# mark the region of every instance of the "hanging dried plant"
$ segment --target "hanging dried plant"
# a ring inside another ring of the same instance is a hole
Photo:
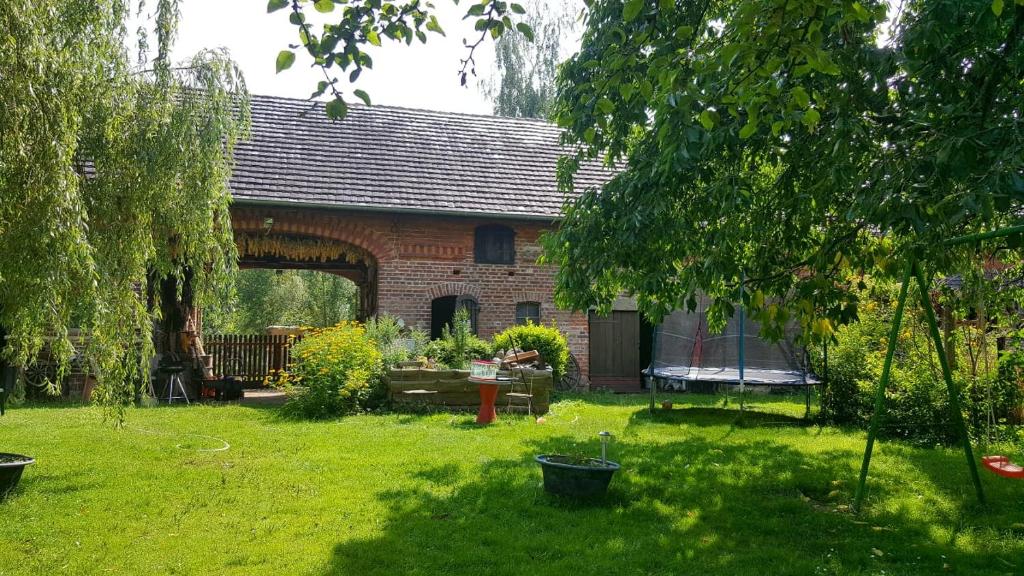
[[[368,261],[370,257],[367,251],[353,245],[336,241],[317,239],[309,239],[281,236],[262,236],[246,234],[235,234],[235,240],[240,256],[263,257],[273,257],[302,262],[325,262],[342,260],[350,264]]]

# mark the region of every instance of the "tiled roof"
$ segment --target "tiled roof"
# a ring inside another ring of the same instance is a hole
[[[556,164],[567,149],[558,144],[560,129],[542,121],[407,109],[383,106],[350,105],[348,117],[338,123],[328,119],[321,104],[312,109],[309,101],[260,96],[253,96],[251,138],[236,148],[236,163],[230,183],[233,196],[238,203],[264,202],[287,205],[369,209],[379,211],[416,211],[451,214],[484,214],[507,217],[558,218],[564,199],[556,187]],[[603,184],[612,174],[595,163],[583,166],[576,176],[577,191]]]

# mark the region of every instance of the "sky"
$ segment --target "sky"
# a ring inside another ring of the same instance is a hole
[[[494,65],[493,44],[489,41],[481,45],[476,54],[478,78],[470,77],[465,88],[460,86],[457,72],[461,67],[460,59],[468,53],[462,43],[462,38],[474,38],[471,20],[460,20],[467,6],[457,7],[451,1],[436,1],[436,14],[447,36],[428,33],[428,43],[424,45],[415,40],[411,46],[387,41],[380,47],[367,46],[367,50],[374,62],[374,68],[363,72],[355,85],[347,84],[347,74],[338,74],[348,100],[359,102],[351,93],[352,88],[360,88],[368,92],[373,103],[423,109],[485,114],[492,113],[492,106],[482,94],[480,82],[489,76]],[[266,0],[182,0],[179,33],[173,52],[174,61],[185,60],[203,48],[226,47],[243,72],[249,90],[252,94],[302,98],[308,98],[324,75],[318,68],[310,67],[313,59],[299,50],[293,67],[276,75],[275,60],[278,52],[298,42],[297,28],[289,23],[287,10],[266,14]],[[324,22],[311,7],[307,12],[310,22]]]

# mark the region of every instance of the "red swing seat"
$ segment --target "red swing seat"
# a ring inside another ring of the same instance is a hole
[[[982,462],[984,466],[994,473],[1007,478],[1024,479],[1024,467],[1011,462],[1008,457],[999,455],[982,456]]]

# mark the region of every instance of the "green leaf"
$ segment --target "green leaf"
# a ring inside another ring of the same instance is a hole
[[[752,120],[743,126],[739,133],[739,137],[742,139],[746,139],[752,136],[757,131],[758,125],[757,120]]]
[[[784,127],[784,122],[780,120],[772,123],[771,127],[772,133],[776,137],[780,135]]]
[[[991,9],[993,13],[997,16],[1001,16],[1004,9],[1004,0],[993,0],[991,4]]]
[[[267,7],[267,13],[271,13],[284,8],[288,7],[289,3],[288,0],[269,0]]]
[[[371,29],[366,33],[366,37],[367,41],[371,44],[375,46],[381,46],[381,41],[377,31]]]
[[[516,14],[525,14],[526,12],[525,8],[521,5],[517,3],[511,3],[510,7],[512,12]]]
[[[335,99],[327,103],[326,108],[326,113],[329,118],[336,120],[342,120],[347,114],[348,110],[348,106],[340,97],[336,97]]]
[[[622,96],[623,100],[627,101],[631,99],[635,89],[632,84],[622,84],[619,88],[620,95]]]
[[[586,129],[583,136],[585,141],[592,144],[594,142],[596,135],[596,130],[592,127]]]
[[[663,12],[670,12],[675,9],[676,1],[674,0],[659,0],[659,10]]]
[[[615,109],[615,105],[610,99],[606,98],[602,98],[598,100],[597,105],[598,109],[605,114],[611,114]]]
[[[315,0],[314,7],[318,12],[323,13],[329,13],[333,11],[335,6],[333,0]]]
[[[802,122],[810,128],[812,128],[817,125],[820,121],[820,114],[817,110],[812,108],[806,111],[803,116]]]
[[[521,22],[516,24],[516,28],[525,38],[531,42],[534,40],[534,32],[532,28],[526,23]]]
[[[802,86],[797,86],[790,92],[794,101],[800,108],[805,109],[809,107],[810,101],[809,95]]]
[[[715,122],[713,114],[708,110],[703,110],[699,116],[699,120],[704,129],[709,131],[715,126]]]
[[[630,22],[637,18],[643,9],[644,4],[644,0],[627,0],[623,9],[623,20],[626,22]]]
[[[426,25],[427,30],[437,33],[445,37],[445,33],[440,25],[435,16],[432,15],[427,22]]]
[[[281,50],[276,59],[276,72],[278,73],[291,67],[295,61],[296,57],[292,51],[288,50]]]
[[[364,104],[368,106],[371,105],[370,97],[365,91],[360,89],[356,89],[353,93],[354,95],[362,100]]]

